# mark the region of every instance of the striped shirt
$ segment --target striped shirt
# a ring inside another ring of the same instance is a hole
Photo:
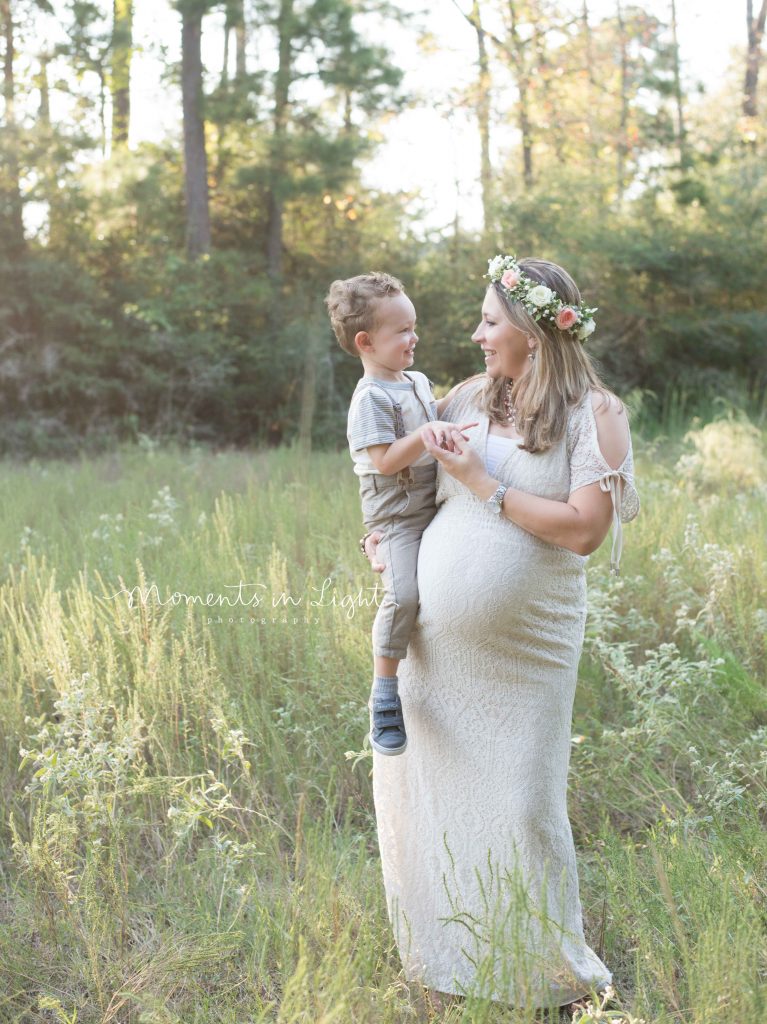
[[[359,476],[379,473],[368,456],[366,448],[373,445],[391,443],[430,421],[438,419],[437,408],[430,381],[421,371],[402,371],[408,379],[404,381],[386,381],[364,375],[359,381],[352,396],[347,423],[347,436],[355,473]],[[411,465],[416,466],[428,465],[434,460],[425,450]]]

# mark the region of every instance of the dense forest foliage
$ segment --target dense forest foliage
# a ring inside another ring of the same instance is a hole
[[[182,60],[165,60],[162,101],[176,104],[178,129],[160,143],[130,144],[135,8],[151,0],[0,0],[3,76],[0,188],[0,450],[17,455],[67,453],[144,435],[240,445],[312,439],[316,445],[343,445],[347,403],[360,367],[336,345],[321,302],[331,279],[381,268],[403,279],[417,307],[422,340],[416,365],[442,386],[479,369],[468,336],[477,318],[487,260],[498,251],[542,255],[566,264],[600,317],[589,346],[610,385],[657,412],[673,390],[693,407],[698,398],[758,406],[767,382],[765,287],[767,203],[764,76],[759,77],[766,3],[735,12],[744,25],[742,59],[716,87],[703,88],[682,73],[675,3],[664,20],[621,0],[606,18],[565,0],[475,0],[464,3],[465,29],[477,54],[471,89],[435,82],[433,97],[408,95],[386,27],[420,34],[425,62],[431,42],[419,19],[385,0],[173,0]],[[485,225],[480,229],[427,230],[410,195],[365,189],[361,175],[393,116],[410,106],[435,102],[468,112],[474,120]],[[219,65],[203,67],[201,43],[216,36]]]

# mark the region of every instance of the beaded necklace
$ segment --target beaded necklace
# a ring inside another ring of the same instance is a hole
[[[507,381],[504,388],[503,399],[507,422],[516,429],[516,410],[511,400],[512,382]]]

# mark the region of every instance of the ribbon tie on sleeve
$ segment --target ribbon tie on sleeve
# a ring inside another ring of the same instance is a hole
[[[603,475],[599,480],[600,488],[604,493],[610,493],[613,506],[613,540],[611,552],[610,569],[612,575],[619,575],[619,565],[622,552],[623,541],[621,516],[622,508],[622,490],[621,486],[622,476],[618,470],[612,470]]]

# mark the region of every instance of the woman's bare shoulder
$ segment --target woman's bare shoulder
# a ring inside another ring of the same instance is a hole
[[[608,464],[613,468],[620,466],[625,458],[630,444],[630,434],[627,409],[619,398],[609,391],[592,390],[590,394],[596,427],[599,447]]]
[[[624,403],[614,394],[607,390],[603,390],[591,389],[590,394],[592,408],[596,417],[606,417],[617,421],[619,417],[627,418],[627,413]]]

